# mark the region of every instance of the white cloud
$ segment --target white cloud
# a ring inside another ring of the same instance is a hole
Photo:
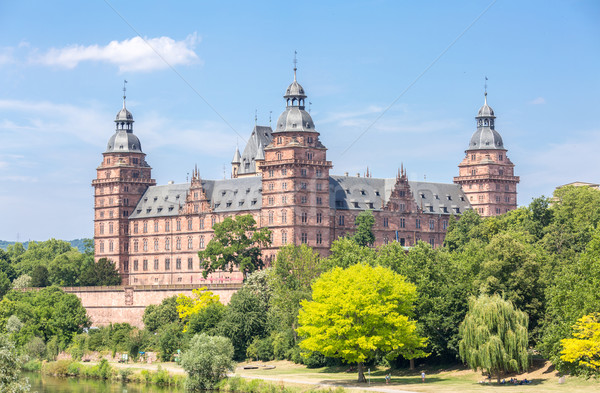
[[[15,61],[13,55],[13,48],[8,47],[6,48],[0,48],[0,65],[12,63],[16,62]]]
[[[195,32],[182,41],[176,41],[170,37],[146,38],[136,37],[121,41],[111,41],[107,46],[92,45],[88,46],[76,45],[63,48],[52,48],[46,53],[32,60],[33,62],[51,66],[57,66],[72,69],[85,61],[92,61],[105,62],[117,65],[120,72],[133,71],[150,71],[168,68],[169,66],[184,65],[199,61],[198,56],[194,50],[195,44],[199,42],[199,38]]]
[[[529,102],[532,105],[541,105],[546,103],[546,102],[545,98],[542,97],[538,97],[533,100]]]

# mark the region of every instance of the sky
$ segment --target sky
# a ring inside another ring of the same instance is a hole
[[[109,137],[114,133],[114,118],[122,106],[123,80],[127,80],[127,107],[135,118],[134,128],[158,184],[183,183],[197,163],[203,179],[228,178],[236,144],[242,151],[257,119],[259,126],[274,123],[285,107],[283,92],[293,79],[293,57],[297,50],[298,80],[306,90],[315,126],[333,164],[332,174],[365,173],[367,166],[374,177],[393,177],[403,163],[410,179],[451,183],[475,127],[474,117],[483,103],[486,76],[488,101],[497,116],[496,124],[519,177],[518,202],[521,207],[540,195],[550,196],[556,186],[575,181],[600,182],[600,110],[600,1],[554,0],[417,1],[310,1],[296,2],[202,1],[188,2],[100,0],[43,2],[0,0],[0,239],[17,241],[93,237],[93,181]]]

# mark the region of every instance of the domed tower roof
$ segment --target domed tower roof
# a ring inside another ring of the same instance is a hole
[[[501,136],[495,129],[495,117],[493,109],[487,104],[487,92],[485,92],[484,105],[480,108],[476,117],[477,129],[472,136],[467,150],[476,150],[499,149],[504,150],[503,141]]]
[[[125,101],[126,97],[124,94],[123,99],[123,108],[118,112],[114,121],[116,125],[116,130],[109,140],[107,146],[105,153],[142,153],[141,144],[137,136],[133,135],[133,125],[134,121],[131,112],[126,109],[126,103]]]
[[[294,67],[294,80],[286,90],[284,97],[286,100],[286,108],[279,117],[274,132],[297,132],[302,131],[315,132],[315,128],[314,123],[310,115],[305,109],[305,100],[307,97],[303,87],[296,81],[296,67]]]

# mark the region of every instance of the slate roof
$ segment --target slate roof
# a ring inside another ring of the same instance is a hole
[[[346,176],[330,176],[330,208],[338,210],[381,210],[390,198],[396,179],[365,178]],[[262,206],[262,180],[260,176],[219,180],[203,180],[202,184],[208,199],[215,213],[259,210]],[[409,185],[418,206],[422,208],[424,213],[439,214],[460,214],[471,207],[459,185],[451,184],[409,181]],[[130,218],[148,218],[174,216],[179,215],[179,207],[184,205],[190,185],[185,183],[149,187],[140,200]]]
[[[262,205],[262,181],[260,177],[241,178],[218,180],[203,180],[202,185],[213,210],[219,212],[258,210]],[[183,184],[172,184],[149,187],[143,195],[130,218],[148,218],[174,216],[179,215],[179,207],[184,205],[190,186],[187,182]]]
[[[263,150],[261,153],[264,158],[264,147],[271,143],[272,139],[273,139],[271,126],[260,126],[256,125],[253,130],[244,150],[241,157],[241,163],[237,173],[240,175],[256,173],[256,165],[255,161],[259,150]]]
[[[364,210],[368,209],[381,210],[389,200],[396,179],[386,179],[343,176],[330,176],[330,208],[341,210]],[[460,214],[471,207],[470,203],[459,185],[454,184],[408,181],[409,185],[418,206],[422,208],[425,213],[440,214]]]

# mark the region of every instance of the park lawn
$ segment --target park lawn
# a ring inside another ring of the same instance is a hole
[[[463,393],[478,392],[594,392],[600,393],[600,383],[593,379],[587,380],[574,377],[567,377],[565,384],[558,384],[558,376],[548,362],[533,368],[530,372],[516,375],[520,380],[526,378],[534,382],[529,385],[498,385],[494,382],[488,385],[477,383],[485,378],[480,373],[461,367],[441,368],[428,367],[424,369],[426,373],[426,382],[422,384],[420,374],[421,368],[414,371],[404,370],[393,371],[390,385],[385,384],[386,369],[371,370],[371,384],[356,384],[357,375],[355,371],[347,372],[348,367],[329,367],[311,369],[285,361],[273,362],[252,362],[240,363],[235,371],[236,375],[273,381],[283,381],[286,385],[319,384],[327,384],[338,385],[348,389],[373,390],[380,388],[388,390],[401,390],[417,392],[459,392]],[[244,370],[243,366],[248,364],[259,365],[259,369],[253,370]],[[275,365],[276,369],[265,369],[264,365]]]

